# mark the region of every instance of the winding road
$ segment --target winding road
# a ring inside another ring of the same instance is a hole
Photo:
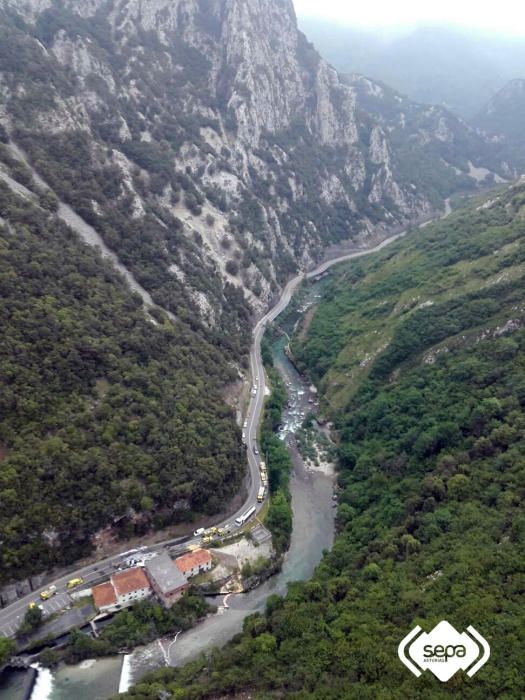
[[[258,512],[263,504],[257,503],[257,493],[261,484],[260,471],[260,458],[255,452],[257,432],[263,408],[266,389],[265,375],[261,354],[261,342],[267,324],[273,322],[288,305],[295,291],[304,279],[311,279],[325,272],[336,264],[368,255],[379,251],[405,235],[404,231],[390,237],[373,247],[356,250],[324,262],[311,271],[301,273],[288,282],[275,306],[258,321],[253,332],[253,341],[250,353],[250,365],[253,385],[256,389],[249,403],[245,430],[249,471],[247,496],[243,506],[226,521],[217,523],[218,527],[231,523],[254,504]],[[46,585],[0,610],[0,636],[13,636],[21,622],[30,602],[37,600],[41,591],[53,584],[65,607],[70,601],[66,591],[67,580],[81,576],[85,587],[107,578],[133,553],[138,550],[130,550],[69,572],[54,581],[48,581]],[[61,201],[58,215],[89,245],[98,248],[103,256],[111,262],[124,276],[130,288],[142,296],[146,309],[154,305],[149,295],[122,264],[114,253],[106,247],[99,234],[67,205]],[[189,544],[198,544],[201,539],[188,536],[167,540],[140,550],[144,554],[168,549],[172,554],[179,554],[186,550]],[[17,183],[6,177],[2,177],[14,190]],[[31,168],[40,185],[47,187],[35,171]],[[16,148],[16,154],[20,159],[23,154]],[[17,193],[32,196],[29,191],[23,192]],[[451,211],[447,205],[445,216]],[[169,318],[173,319],[173,314],[166,312]],[[53,598],[44,605],[52,605]]]

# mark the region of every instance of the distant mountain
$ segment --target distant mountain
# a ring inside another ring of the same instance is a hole
[[[342,72],[358,72],[376,80],[382,80],[416,101],[444,106],[461,116],[469,118],[476,114],[490,98],[510,80],[522,76],[525,68],[525,41],[507,37],[488,35],[460,29],[441,27],[421,27],[403,34],[370,32],[311,19],[299,19],[300,27],[324,57]]]
[[[523,154],[523,159],[525,162],[525,79],[515,79],[506,84],[486,105],[478,114],[473,121],[476,126],[490,133],[503,136],[513,150]]]

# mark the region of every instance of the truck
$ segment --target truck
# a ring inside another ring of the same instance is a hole
[[[48,589],[45,590],[40,593],[40,597],[42,600],[46,600],[50,599],[54,594],[55,596],[56,590],[57,590],[55,585],[51,585]]]
[[[81,577],[77,577],[72,579],[67,582],[67,589],[71,589],[76,587],[82,584],[83,583],[83,579]]]
[[[257,500],[259,502],[263,502],[265,496],[266,488],[264,485],[261,485],[258,491]]]

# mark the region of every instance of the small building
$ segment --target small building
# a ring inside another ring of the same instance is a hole
[[[108,612],[117,609],[117,599],[115,591],[111,582],[109,581],[92,587],[92,592],[95,608],[101,612]]]
[[[92,591],[95,607],[101,612],[113,612],[131,606],[136,602],[152,596],[152,587],[142,568],[133,568],[112,575],[110,581],[101,584],[93,587]]]
[[[182,592],[190,586],[179,569],[174,563],[168,553],[163,553],[150,560],[145,563],[145,568],[153,590],[166,607],[170,607],[182,596]]]
[[[209,552],[203,549],[197,549],[176,558],[175,563],[178,568],[185,578],[189,578],[195,576],[200,573],[210,570],[212,567],[212,558]]]
[[[118,604],[122,607],[126,607],[140,600],[150,597],[152,594],[152,587],[147,577],[142,568],[133,568],[115,574],[110,578],[116,595]]]

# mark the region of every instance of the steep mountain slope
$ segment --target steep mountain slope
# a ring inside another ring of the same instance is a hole
[[[291,0],[210,0],[89,1],[3,0],[0,64],[4,124],[47,182],[96,228],[158,302],[181,317],[206,326],[217,342],[228,343],[237,355],[245,348],[248,306],[261,307],[299,262],[306,264],[328,243],[372,234],[428,215],[453,191],[476,184],[466,176],[468,160],[504,175],[512,175],[492,144],[483,142],[467,125],[441,109],[419,108],[392,94],[384,101],[382,87],[359,79],[344,83],[298,31]],[[413,168],[428,175],[421,179],[412,174]],[[415,114],[407,124],[404,108]],[[411,165],[406,167],[407,149]]]
[[[307,340],[293,345],[296,359],[322,387],[331,405],[342,409],[368,375],[386,377],[412,360],[433,363],[440,354],[477,338],[478,326],[497,318],[503,327],[516,310],[516,324],[522,307],[514,308],[523,276],[523,213],[522,204],[524,185],[520,184],[503,195],[494,197],[480,207],[475,206],[451,216],[446,223],[431,226],[370,260],[356,262],[332,281],[327,296],[334,301],[324,303],[310,325]]]
[[[525,63],[525,43],[521,37],[512,37],[453,27],[426,26],[376,31],[343,26],[320,20],[299,17],[299,25],[323,56],[342,73],[358,72],[377,80],[383,81],[418,102],[441,105],[468,120],[474,117],[493,95],[510,80],[522,76]]]
[[[525,117],[525,79],[515,79],[506,84],[502,89],[498,91],[477,115],[473,121],[474,125],[489,133],[503,137],[514,153],[514,159],[520,159],[523,165],[525,161],[525,135],[524,131]]]
[[[16,195],[2,182],[0,186],[0,318],[2,333],[0,344],[0,584],[71,562],[92,551],[94,534],[112,526],[114,535],[130,536],[190,519],[194,513],[217,513],[237,493],[246,467],[233,411],[223,403],[224,383],[238,378],[228,355],[183,321],[171,322],[158,309],[145,316],[140,296],[131,293],[121,277],[95,251],[83,245],[53,212],[57,203],[48,193],[34,194],[18,186],[22,195]],[[9,177],[16,177],[35,187],[17,160],[10,160],[3,146],[0,155],[12,164]]]
[[[250,617],[232,644],[181,669],[164,670],[145,679],[125,697],[150,698],[167,691],[176,698],[258,697],[373,700],[523,698],[525,681],[521,672],[525,622],[524,594],[525,520],[522,507],[525,485],[525,187],[524,183],[410,236],[378,254],[343,266],[328,283],[304,342],[296,338],[294,351],[321,385],[325,412],[335,423],[340,439],[338,534],[332,551],[325,556],[311,582],[292,585],[285,599],[270,597],[266,613]],[[417,623],[427,631],[444,618],[461,631],[472,624],[491,644],[491,660],[472,678],[461,672],[442,684],[428,672],[417,678],[398,661],[397,646]]]

